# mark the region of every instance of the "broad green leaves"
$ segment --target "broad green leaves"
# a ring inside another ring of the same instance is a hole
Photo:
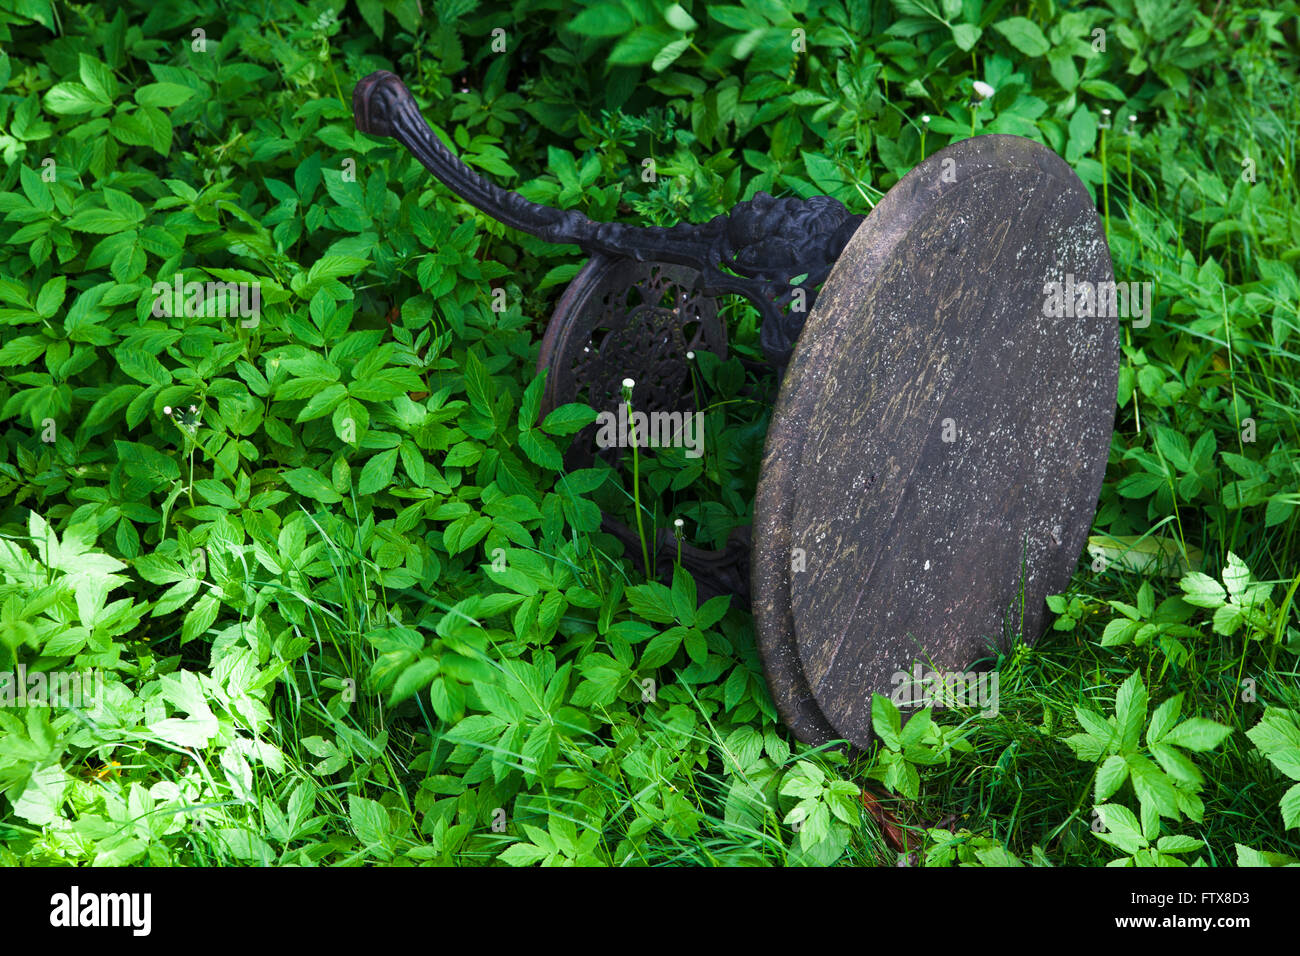
[[[1133,856],[1154,853],[1182,853],[1201,845],[1187,846],[1172,837],[1163,838],[1152,850],[1147,844],[1156,840],[1160,817],[1175,821],[1184,816],[1200,823],[1205,809],[1198,795],[1205,781],[1201,772],[1184,751],[1207,752],[1216,749],[1233,730],[1229,727],[1197,716],[1179,721],[1183,699],[1181,693],[1163,702],[1149,715],[1149,696],[1139,673],[1135,672],[1117,689],[1114,715],[1106,718],[1082,706],[1074,708],[1083,731],[1063,740],[1081,760],[1098,763],[1092,795],[1107,829],[1095,831],[1098,837]],[[1141,811],[1141,823],[1122,805],[1104,803],[1130,782]]]
[[[932,708],[926,708],[911,715],[904,725],[898,705],[880,693],[872,696],[872,726],[883,745],[876,753],[876,762],[867,775],[878,780],[889,790],[909,799],[917,799],[920,791],[920,777],[917,767],[949,763],[954,753],[967,753],[973,748],[965,733],[941,726],[934,721]]]
[[[1293,712],[1277,708],[1268,708],[1258,724],[1246,733],[1261,753],[1272,763],[1275,768],[1294,781],[1300,781],[1300,718]],[[1281,799],[1280,806],[1283,823],[1287,828],[1300,828],[1300,783],[1296,783],[1288,789]]]
[[[1005,37],[1020,52],[1031,57],[1041,56],[1050,49],[1050,45],[1039,26],[1024,17],[1012,17],[995,23],[993,28]]]
[[[1216,633],[1228,636],[1235,634],[1244,624],[1249,626],[1248,636],[1256,639],[1272,634],[1276,611],[1271,599],[1274,586],[1270,583],[1256,581],[1247,566],[1231,551],[1222,574],[1222,584],[1205,574],[1196,571],[1187,575],[1179,582],[1188,604],[1213,610],[1213,628]]]

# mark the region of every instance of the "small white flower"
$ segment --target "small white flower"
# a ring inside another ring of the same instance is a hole
[[[674,525],[678,528],[684,527],[684,519],[678,518],[674,520]]]
[[[931,120],[931,118],[928,114],[921,117],[921,122],[928,127]]]
[[[1134,123],[1138,120],[1136,114],[1129,114],[1128,119],[1129,123]]]
[[[982,81],[976,80],[973,85],[974,91],[981,100],[986,100],[994,95],[996,91],[994,87]]]
[[[193,405],[192,404],[189,408],[190,413],[193,414],[197,414],[197,407]]]
[[[687,351],[686,356],[687,360],[694,360],[696,354],[692,351]]]
[[[630,378],[625,378],[622,383],[622,387],[626,389],[632,389],[634,386],[634,380]]]
[[[172,410],[171,406],[164,406],[164,414],[169,416],[172,414]]]

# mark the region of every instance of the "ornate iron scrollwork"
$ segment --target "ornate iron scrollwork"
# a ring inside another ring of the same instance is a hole
[[[765,355],[775,364],[784,366],[820,285],[864,217],[850,213],[838,200],[820,195],[809,199],[775,198],[764,192],[703,224],[685,223],[670,227],[644,227],[594,221],[576,211],[547,207],[494,185],[462,163],[441,142],[423,118],[408,88],[392,72],[378,71],[361,80],[353,93],[355,126],[364,133],[395,138],[451,190],[497,220],[549,242],[576,244],[589,254],[687,265],[701,273],[700,290],[708,295],[738,293],[753,303],[763,317],[760,339]],[[804,310],[789,308],[798,301]]]
[[[622,401],[621,382],[631,376],[636,382],[635,403],[641,410],[689,413],[698,410],[691,378],[691,352],[708,351],[724,359],[727,352],[726,326],[717,315],[715,300],[697,290],[698,273],[689,267],[657,262],[640,263],[627,258],[611,259],[599,254],[591,258],[565,290],[539,348],[538,369],[549,370],[542,406],[546,410],[571,402],[584,402],[599,412],[616,412]],[[573,438],[566,461],[570,467],[588,467],[592,461],[598,426],[593,424]],[[605,449],[601,454],[612,461],[618,449]]]

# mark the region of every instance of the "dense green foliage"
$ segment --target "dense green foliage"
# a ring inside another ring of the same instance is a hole
[[[52,864],[367,863],[892,863],[896,858],[858,792],[870,780],[924,864],[1276,864],[1300,856],[1300,617],[1300,189],[1295,182],[1299,7],[1117,0],[1081,9],[1053,2],[740,0],[733,6],[659,0],[322,2],[0,3],[0,671],[102,673],[103,709],[0,706],[0,862]],[[512,233],[451,195],[398,147],[354,131],[350,87],[380,67],[402,75],[443,137],[467,163],[535,200],[644,224],[704,220],[755,194],[833,195],[863,213],[921,158],[973,131],[1017,133],[1047,143],[1076,168],[1103,210],[1118,278],[1155,283],[1151,324],[1125,323],[1117,426],[1093,542],[1044,639],[1001,656],[998,715],[937,708],[903,723],[891,702],[876,699],[877,753],[855,756],[797,745],[777,721],[757,661],[750,615],[725,597],[702,603],[684,570],[648,582],[600,524],[602,510],[652,531],[682,517],[688,541],[716,547],[748,520],[774,380],[740,359],[757,357],[756,312],[738,301],[727,306],[733,357],[698,356],[699,388],[710,405],[705,457],[647,451],[636,488],[629,468],[564,471],[561,453],[592,412],[568,405],[541,417],[536,347],[558,291],[581,264],[574,250]],[[248,319],[219,293],[158,315],[154,284],[259,282],[261,314]]]

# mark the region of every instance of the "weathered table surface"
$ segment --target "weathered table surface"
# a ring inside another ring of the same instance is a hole
[[[784,722],[809,743],[844,738],[863,748],[871,741],[871,694],[889,694],[916,663],[939,672],[961,671],[1017,636],[1033,641],[1044,627],[1045,595],[1063,590],[1077,562],[1095,511],[1112,432],[1118,368],[1116,317],[1045,316],[1048,282],[1112,282],[1111,259],[1092,199],[1067,164],[1046,147],[1018,137],[992,135],[959,142],[924,161],[883,198],[841,254],[799,338],[769,429],[756,501],[752,578],[757,635],[768,682]]]

